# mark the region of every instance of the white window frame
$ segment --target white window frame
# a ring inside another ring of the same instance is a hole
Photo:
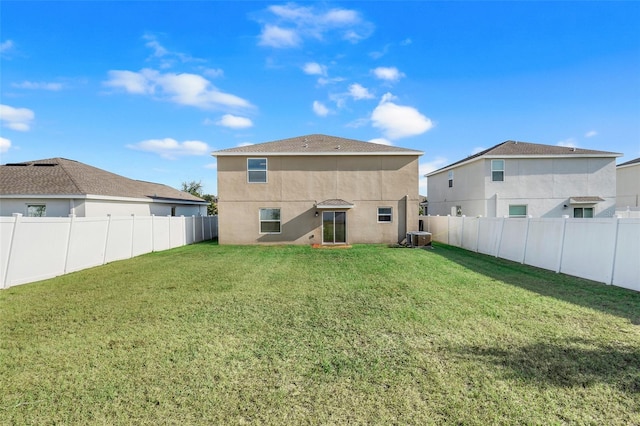
[[[251,157],[247,159],[247,183],[258,183],[256,184],[264,183],[268,183],[268,159],[264,157]],[[251,172],[264,172],[264,181],[259,181],[251,180]],[[264,160],[264,168],[252,168],[248,165],[253,160]]]
[[[504,159],[497,159],[495,160],[491,160],[491,178],[492,182],[503,182],[505,179],[505,165],[506,163]],[[494,172],[498,172],[502,173],[501,178],[502,179],[495,179],[494,176]],[[502,165],[501,169],[496,168],[494,165],[499,163],[501,161]]]
[[[28,203],[25,208],[25,212],[26,212],[25,216],[28,217],[46,217],[46,203]],[[30,208],[35,208],[42,214],[31,214]]]
[[[259,208],[259,234],[281,234],[282,230],[282,223],[281,208],[270,207],[272,208]],[[262,211],[266,210],[277,210],[278,212],[279,219],[276,220],[272,219],[262,219]],[[262,232],[262,223],[277,223],[279,224],[277,232]]]
[[[377,222],[380,223],[393,223],[393,207],[389,206],[381,206],[377,208]],[[389,209],[389,213],[381,213],[380,209]],[[381,217],[389,217],[389,220],[381,220]]]
[[[454,186],[454,171],[452,170],[448,172],[448,187],[451,188]]]
[[[507,207],[509,207],[509,217],[512,218],[524,218],[528,217],[528,205],[524,204],[511,204]],[[524,211],[525,210],[523,215],[520,214],[516,215],[512,215],[511,210],[512,207],[524,207]]]
[[[595,217],[595,208],[591,206],[589,207],[574,207],[573,210],[573,217],[576,218],[585,218],[589,219]],[[587,209],[591,211],[591,216],[587,217],[584,214],[585,210],[587,210]],[[582,216],[578,217],[577,215],[576,217],[576,210],[581,210],[582,212]]]

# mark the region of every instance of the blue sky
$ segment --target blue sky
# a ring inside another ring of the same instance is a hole
[[[315,133],[320,133],[422,150],[421,175],[506,140],[564,145],[624,153],[618,163],[640,156],[640,2],[580,1],[510,2],[351,1],[341,2],[184,1],[180,2],[3,1],[0,7],[1,96],[0,101],[0,163],[60,157],[76,160],[131,178],[162,183],[179,188],[182,182],[202,181],[205,193],[216,194],[216,159],[209,154],[215,150]],[[426,194],[426,179],[421,179],[421,194]]]

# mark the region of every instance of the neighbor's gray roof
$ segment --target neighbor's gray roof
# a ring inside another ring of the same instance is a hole
[[[291,155],[422,155],[424,152],[398,147],[320,134],[308,135],[233,148],[226,149],[213,152],[213,156],[231,156],[254,155],[259,154],[276,156]]]
[[[205,202],[202,199],[162,184],[134,180],[79,162],[62,158],[52,158],[39,160],[7,164],[0,166],[0,195],[33,195],[46,196],[67,195],[72,196],[87,195],[132,198],[164,199],[191,202]]]
[[[634,159],[617,165],[618,167],[623,166],[627,166],[635,164],[639,164],[640,162],[640,157]]]
[[[582,157],[586,156],[593,157],[618,157],[623,154],[613,152],[593,150],[553,145],[548,145],[515,141],[509,140],[448,165],[428,174],[432,175],[439,172],[460,164],[484,157],[525,157],[529,156],[534,157]]]

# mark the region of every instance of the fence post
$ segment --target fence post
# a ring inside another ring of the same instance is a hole
[[[465,234],[464,236],[465,220],[466,216],[462,215],[464,216],[461,216],[462,223],[461,226],[461,235],[460,242],[461,248],[463,248],[465,247],[464,240]]]
[[[196,231],[195,215],[192,215],[192,243],[195,243],[196,239],[195,235]]]
[[[9,247],[9,253],[7,259],[7,264],[4,272],[3,281],[3,288],[9,288],[10,278],[11,263],[14,251],[14,245],[16,233],[18,227],[21,222],[23,214],[17,213],[13,213],[14,220],[14,224],[12,229]]]
[[[532,216],[528,214],[527,219],[527,225],[525,233],[524,243],[523,252],[521,263],[522,264],[526,263],[525,262],[527,250],[527,246],[529,233],[530,224]]]
[[[76,215],[72,213],[70,214],[69,215],[70,221],[67,242],[66,250],[64,267],[63,274],[67,274],[68,268],[69,255],[73,230]]]
[[[133,258],[134,249],[135,233],[135,214],[131,214],[132,219],[131,228],[131,241],[130,258]]]
[[[104,249],[103,256],[103,260],[102,265],[106,264],[107,254],[108,244],[110,233],[111,221],[112,217],[111,214],[107,214],[108,221],[107,224],[107,229],[105,237]]]
[[[555,273],[560,273],[562,264],[563,257],[564,245],[566,231],[566,227],[567,221],[569,217],[568,215],[563,215],[562,218],[564,219],[563,222],[562,232],[559,251],[558,257],[558,261]]]
[[[608,281],[608,285],[613,285],[615,269],[616,264],[617,246],[619,233],[620,223],[620,218],[615,216],[614,216],[613,220],[615,221],[614,246],[613,244],[613,254],[610,277]]]
[[[181,219],[182,225],[181,230],[182,228],[181,236],[182,234],[182,246],[186,246],[186,231],[187,233],[186,226],[186,219],[184,215],[181,215]]]
[[[151,242],[152,252],[155,252],[155,214],[152,214],[151,217],[151,226],[152,230],[151,235]]]
[[[501,246],[504,228],[505,221],[505,217],[502,217],[502,219],[497,246],[495,256],[496,258],[499,257],[500,250]]]

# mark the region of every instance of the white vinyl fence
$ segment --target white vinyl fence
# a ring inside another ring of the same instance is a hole
[[[433,216],[420,216],[424,231],[432,233],[432,239],[443,243],[553,271],[630,289],[640,291],[640,218],[575,219],[571,218],[500,218]]]
[[[72,272],[147,253],[164,250],[215,238],[218,236],[217,216],[196,217],[140,216],[71,217],[66,218],[46,217],[24,217],[20,214],[14,214],[13,217],[0,217],[0,288],[7,288],[12,286],[46,279]]]

